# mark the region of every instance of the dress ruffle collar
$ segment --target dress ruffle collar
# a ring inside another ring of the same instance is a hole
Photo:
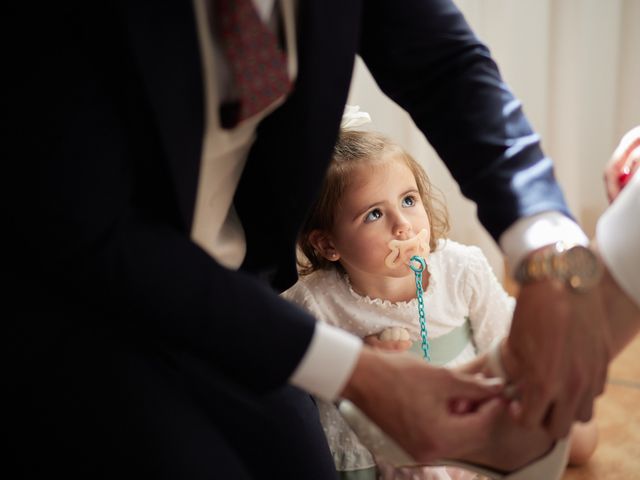
[[[373,298],[367,295],[362,295],[354,290],[349,277],[347,274],[339,274],[342,275],[347,289],[350,295],[355,298],[358,302],[390,309],[404,309],[408,307],[417,308],[417,298],[406,301],[393,302],[389,300],[378,298]],[[429,273],[429,281],[426,290],[423,292],[424,300],[432,296],[434,287],[437,283],[433,270],[433,266],[431,262],[427,264],[427,269]]]

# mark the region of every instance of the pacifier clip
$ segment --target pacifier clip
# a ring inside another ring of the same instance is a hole
[[[423,257],[416,255],[410,258],[409,266],[414,273],[416,286],[416,294],[418,306],[418,312],[420,327],[420,331],[422,342],[421,346],[424,359],[430,362],[430,350],[424,310],[423,291],[422,281],[423,277],[423,272],[426,268],[426,262]]]

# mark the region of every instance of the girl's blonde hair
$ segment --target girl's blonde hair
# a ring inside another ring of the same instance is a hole
[[[299,274],[307,275],[317,270],[342,269],[338,262],[330,262],[314,249],[310,241],[310,235],[313,230],[330,231],[334,225],[335,215],[345,191],[349,186],[352,173],[355,167],[363,163],[376,161],[393,156],[404,161],[415,177],[419,193],[430,222],[430,251],[434,250],[439,239],[444,237],[449,229],[448,214],[440,192],[431,183],[426,173],[419,163],[401,147],[383,134],[377,132],[350,130],[342,130],[334,149],[333,156],[323,182],[319,196],[310,211],[298,237],[298,246],[302,256],[298,257]]]

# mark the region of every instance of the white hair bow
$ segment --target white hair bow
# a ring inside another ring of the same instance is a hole
[[[348,128],[354,128],[371,122],[371,116],[366,112],[360,112],[360,107],[356,105],[346,105],[342,118],[341,124],[341,128],[345,129]]]

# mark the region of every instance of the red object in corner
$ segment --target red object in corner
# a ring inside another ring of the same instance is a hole
[[[629,181],[633,176],[638,169],[637,166],[637,162],[634,160],[630,165],[626,165],[622,170],[618,176],[618,183],[621,189],[624,188]]]

